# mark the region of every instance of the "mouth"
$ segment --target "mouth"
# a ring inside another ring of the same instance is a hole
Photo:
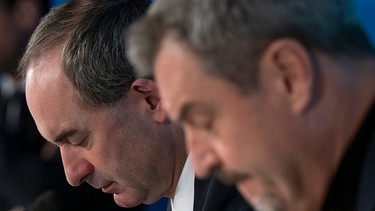
[[[111,182],[107,184],[101,188],[102,190],[102,192],[106,193],[115,194],[114,188],[113,186],[113,182]]]
[[[216,177],[223,183],[230,186],[233,185],[237,184],[244,180],[248,179],[250,176],[244,174],[234,173],[230,173],[226,172],[216,171],[215,174]]]

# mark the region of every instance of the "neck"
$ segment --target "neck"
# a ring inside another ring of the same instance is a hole
[[[172,182],[170,187],[165,196],[171,199],[174,198],[176,188],[182,171],[187,158],[187,153],[185,147],[184,136],[183,132],[181,128],[171,124],[172,135],[175,140],[175,162],[176,160],[174,171]]]
[[[326,148],[319,148],[326,152],[319,160],[323,171],[328,173],[320,175],[323,182],[320,191],[318,187],[317,193],[320,192],[321,198],[317,198],[318,201],[324,202],[325,195],[333,177],[335,174],[348,148],[372,105],[375,99],[375,60],[352,60],[347,58],[343,58],[338,62],[323,56],[320,61],[322,67],[330,67],[321,71],[324,79],[323,86],[321,106],[317,114],[321,117],[316,124],[321,124],[323,133],[322,134],[320,144]]]
[[[333,132],[332,137],[335,144],[335,149],[333,153],[334,157],[334,164],[335,168],[338,166],[346,150],[351,143],[369,110],[374,102],[375,98],[375,60],[369,61],[352,62],[348,61],[342,62],[339,68],[344,69],[345,74],[334,74],[335,71],[331,74],[327,83],[331,83],[333,85],[328,96],[330,100],[327,105],[326,114],[330,119],[330,127]]]

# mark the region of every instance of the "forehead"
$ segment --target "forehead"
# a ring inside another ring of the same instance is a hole
[[[162,101],[162,105],[172,120],[183,121],[182,117],[186,118],[187,111],[195,110],[201,108],[217,110],[219,105],[225,104],[229,96],[236,96],[241,94],[231,82],[207,72],[200,58],[183,43],[173,38],[166,38],[161,43],[159,51],[155,57],[154,70],[156,81],[157,81]]]
[[[36,123],[39,130],[43,136],[49,140],[56,129],[57,130],[63,122],[67,122],[69,115],[74,115],[75,110],[78,109],[78,104],[75,90],[67,78],[63,73],[61,65],[61,54],[62,48],[59,47],[52,50],[41,57],[33,61],[27,69],[25,89],[27,103],[30,111]]]
[[[55,92],[58,85],[67,84],[67,80],[63,73],[61,64],[62,60],[61,55],[62,51],[62,47],[58,46],[60,47],[56,47],[49,51],[44,53],[36,58],[31,59],[30,63],[26,71],[26,93],[28,97],[30,92],[28,92],[29,89],[38,88],[45,93],[50,93]],[[33,94],[31,96],[33,97],[37,94]],[[57,85],[56,82],[60,82]]]
[[[210,73],[206,70],[200,58],[183,43],[173,38],[166,37],[162,42],[158,52],[155,57],[154,68],[155,79],[157,81],[162,101],[162,105],[172,119],[177,120],[187,107],[196,106],[210,107],[210,109],[215,109],[218,107],[223,107],[224,104],[230,104],[234,99],[246,100],[247,99],[236,85],[229,81],[223,78]]]
[[[185,44],[171,37],[167,37],[162,42],[159,50],[155,58],[154,69],[155,78],[158,84],[161,97],[162,97],[164,107],[173,119],[177,108],[187,100],[189,99],[189,94],[199,91],[201,88],[201,81],[204,79],[202,66],[198,60]]]

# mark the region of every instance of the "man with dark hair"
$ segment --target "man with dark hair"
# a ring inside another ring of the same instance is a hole
[[[24,91],[24,85],[16,73],[18,63],[30,37],[40,20],[49,10],[49,1],[45,0],[0,0],[0,106],[0,210],[21,209],[21,207],[28,207],[32,210],[65,211],[78,210],[124,210],[114,204],[112,198],[87,186],[76,188],[70,187],[66,182],[61,161],[56,147],[45,141],[38,131],[27,107]],[[140,211],[140,207],[132,209]]]
[[[163,100],[163,105],[172,120],[182,123],[196,173],[200,178],[214,173],[229,184],[234,184],[255,208],[261,210],[354,210],[375,210],[375,107],[375,52],[363,30],[350,0],[284,0],[158,0],[141,20],[135,24],[128,38],[129,56],[139,71],[140,76],[151,76],[153,71]]]
[[[236,191],[234,187],[227,187],[212,179],[201,181],[196,180],[185,149],[182,129],[169,122],[163,109],[154,81],[143,78],[137,78],[125,55],[126,47],[124,37],[129,26],[147,10],[149,4],[148,0],[128,1],[124,0],[114,1],[98,1],[93,7],[75,6],[85,1],[71,1],[53,10],[43,19],[30,40],[28,47],[21,61],[20,69],[26,80],[26,97],[30,110],[39,130],[46,140],[59,146],[67,180],[73,186],[78,186],[85,182],[96,188],[113,195],[115,202],[121,207],[133,207],[142,203],[151,204],[163,197],[171,198],[171,210],[250,210],[249,206]]]

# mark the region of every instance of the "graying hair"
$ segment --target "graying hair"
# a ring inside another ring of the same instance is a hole
[[[136,77],[133,69],[127,59],[125,53],[126,46],[124,39],[128,26],[132,24],[137,18],[145,13],[149,5],[148,0],[73,0],[65,3],[62,6],[52,9],[50,13],[44,17],[32,36],[30,40],[26,51],[21,61],[19,72],[25,77],[27,69],[31,64],[60,45],[63,46],[62,53],[62,65],[63,71],[78,92],[79,101],[84,105],[95,106],[103,106],[113,104],[123,97]]]
[[[85,104],[89,104],[93,106],[102,106],[116,103],[120,99],[125,96],[132,83],[136,78],[136,75],[126,57],[126,52],[125,38],[128,27],[139,17],[145,13],[149,5],[148,0],[121,0],[109,2],[93,9],[83,18],[84,22],[78,26],[67,43],[63,53],[63,70],[78,91]]]
[[[154,60],[163,39],[172,37],[181,43],[185,43],[205,67],[207,73],[221,77],[232,82],[245,92],[250,91],[257,87],[258,61],[266,47],[273,41],[280,38],[291,38],[299,42],[308,50],[314,49],[323,51],[332,56],[344,55],[353,58],[374,55],[374,50],[365,34],[353,8],[351,0],[217,0],[158,0],[151,7],[147,15],[134,25],[128,38],[128,57],[135,66],[140,76],[152,75]]]

